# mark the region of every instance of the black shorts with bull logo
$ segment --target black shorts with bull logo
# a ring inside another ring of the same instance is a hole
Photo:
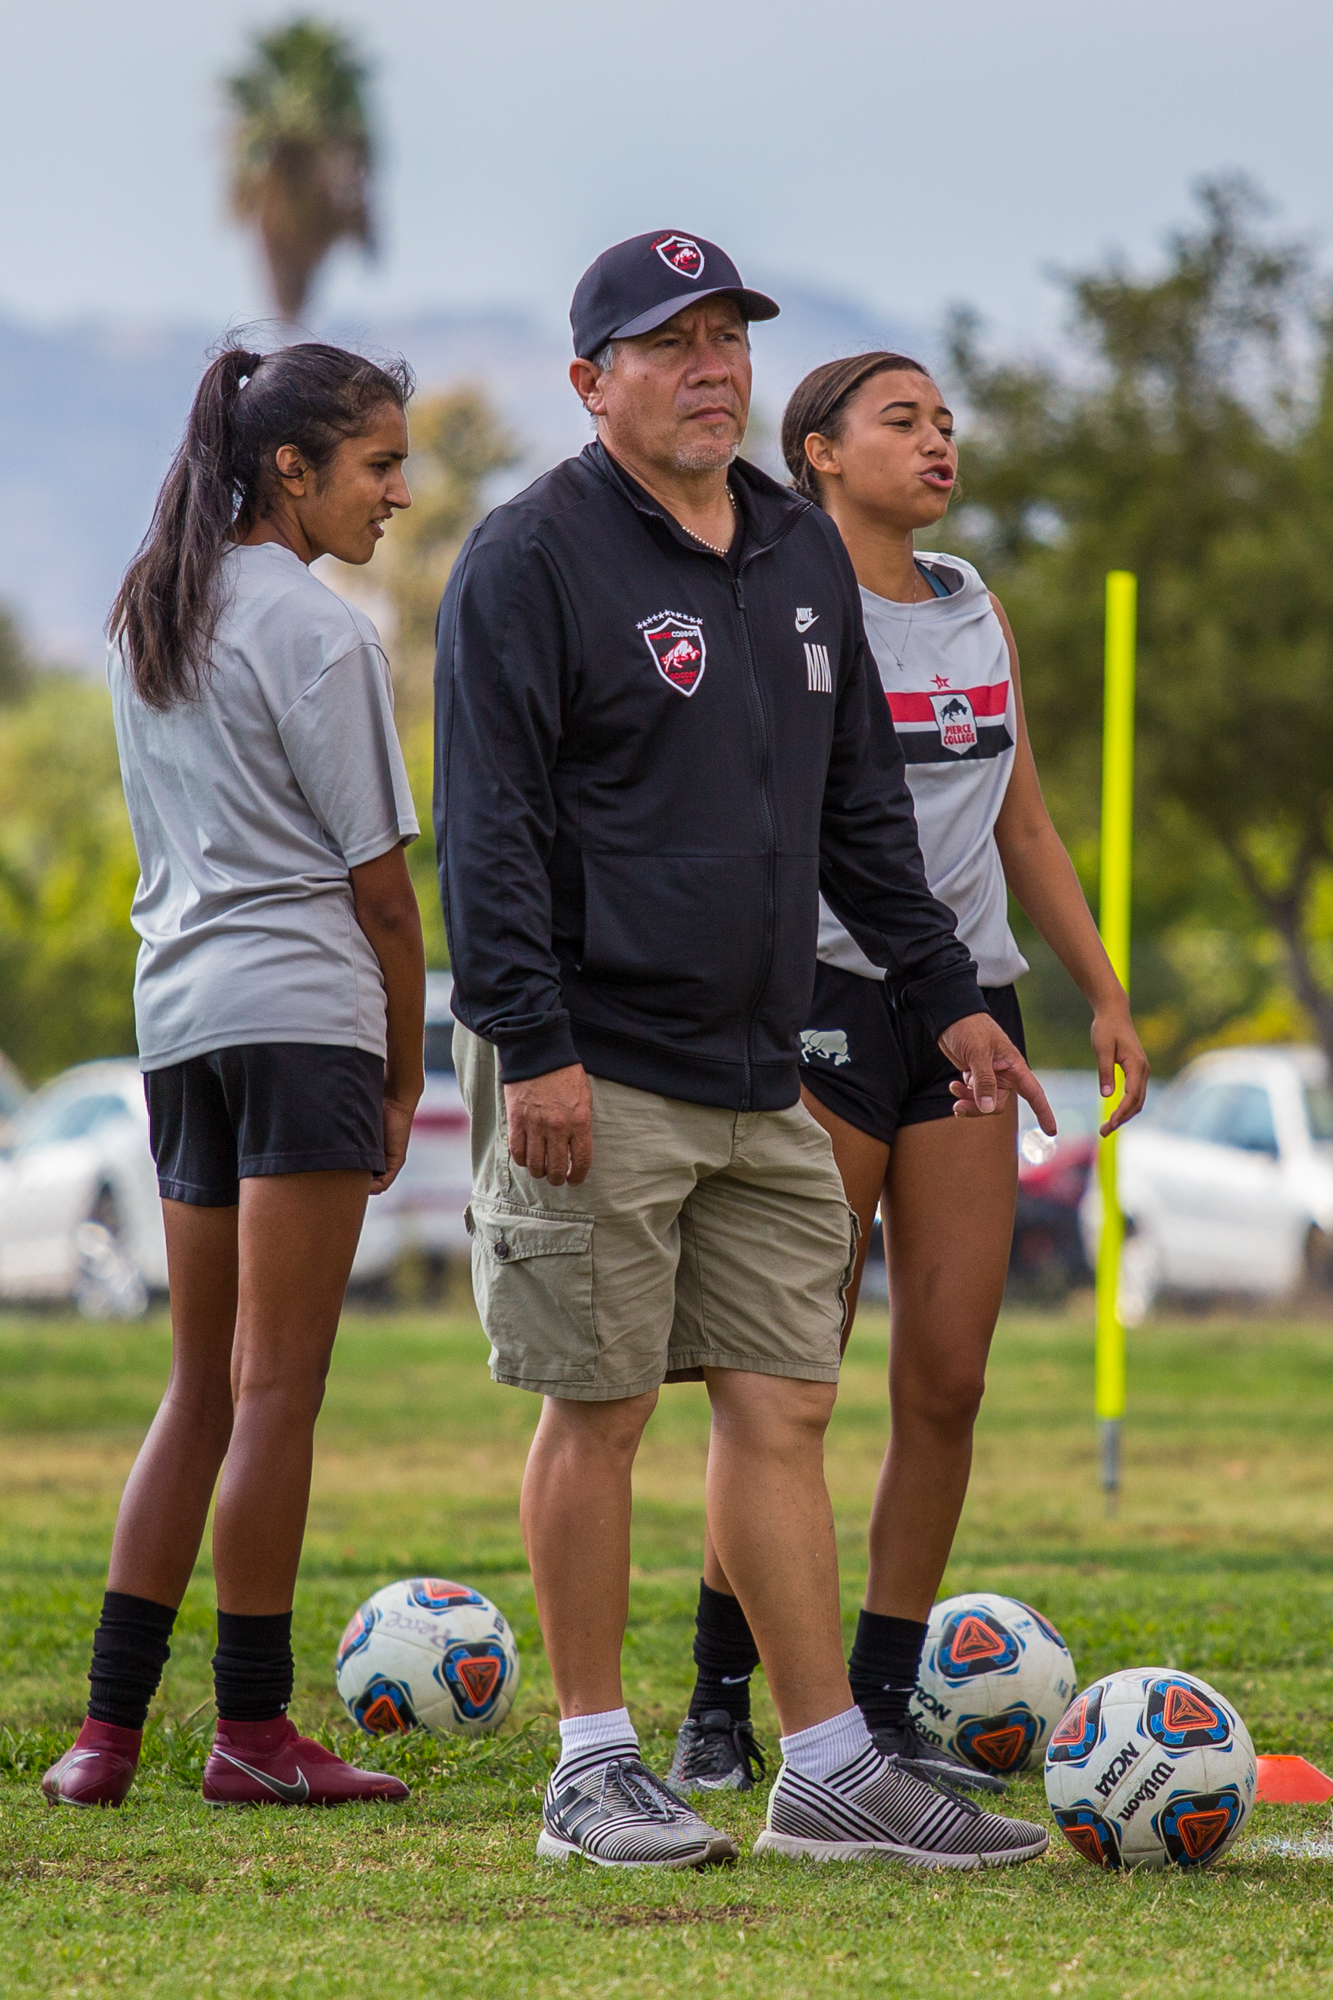
[[[880,1142],[892,1144],[899,1127],[953,1116],[953,1101],[949,1087],[960,1075],[939,1049],[928,1024],[913,1008],[897,1006],[884,983],[822,962],[818,963],[813,1001],[801,1042],[801,1081],[828,1110]],[[987,1008],[1018,1048],[1026,1055],[1022,1016],[1014,985],[981,988]]]

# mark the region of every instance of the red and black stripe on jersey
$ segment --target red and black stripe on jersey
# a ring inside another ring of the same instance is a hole
[[[886,696],[907,764],[935,762],[943,763],[992,758],[1014,746],[1005,720],[1009,690],[1007,679],[993,684],[958,690],[946,688],[935,693],[889,691]]]

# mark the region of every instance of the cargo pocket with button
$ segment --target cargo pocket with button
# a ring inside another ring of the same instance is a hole
[[[482,1323],[491,1344],[491,1369],[500,1378],[533,1386],[588,1383],[595,1379],[598,1356],[592,1285],[593,1218],[515,1210],[474,1197],[470,1207],[474,1293]]]

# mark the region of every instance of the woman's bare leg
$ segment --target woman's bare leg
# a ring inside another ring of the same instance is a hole
[[[847,1293],[847,1314],[843,1334],[844,1352],[852,1328],[871,1234],[889,1169],[890,1148],[827,1109],[813,1094],[802,1086],[802,1103],[828,1134],[848,1202],[858,1218],[859,1238],[853,1277]]]
[[[323,1398],[326,1375],[369,1191],[367,1172],[342,1171],[251,1178],[241,1183],[237,1312],[231,1362],[233,1425],[214,1519],[213,1550],[219,1609],[260,1617],[290,1611],[308,1507],[314,1427]]]
[[[232,1430],[231,1359],[237,1307],[237,1207],[198,1207],[167,1200],[163,1202],[171,1302],[172,1362],[166,1392],[128,1479],[118,1513],[107,1587],[174,1608],[180,1605],[197,1558],[209,1505]]]
[[[1003,1295],[1012,1237],[1017,1184],[1016,1109],[1012,1101],[1005,1111],[983,1119],[945,1119],[909,1126],[898,1132],[884,1185],[883,1210],[889,1273],[891,1438],[878,1484],[870,1525],[870,1563],[865,1607],[876,1614],[927,1621],[953,1544],[971,1469],[973,1427],[984,1390],[988,1353]]]
[[[214,1557],[220,1605],[226,1610],[255,1614],[290,1610],[308,1503],[313,1437],[344,1294],[364,1215],[370,1176],[360,1171],[258,1177],[242,1182],[240,1207],[204,1208],[164,1201],[173,1332],[173,1359],[166,1393],[127,1482],[113,1542],[109,1589],[178,1607],[193,1570],[220,1467],[226,1460],[214,1529]]]

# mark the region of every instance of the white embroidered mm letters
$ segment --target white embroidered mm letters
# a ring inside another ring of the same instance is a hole
[[[807,685],[810,692],[832,694],[833,685],[827,646],[806,642],[804,647],[807,669]]]

